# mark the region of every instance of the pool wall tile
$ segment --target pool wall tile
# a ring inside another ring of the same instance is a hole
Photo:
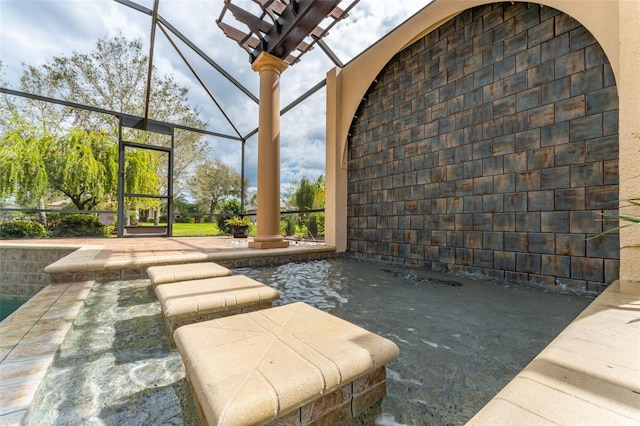
[[[48,274],[43,271],[45,267],[75,251],[76,247],[68,248],[53,248],[48,246],[10,245],[2,244],[0,248],[0,296],[28,299],[52,282]]]

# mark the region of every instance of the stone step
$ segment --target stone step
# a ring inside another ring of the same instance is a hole
[[[271,307],[273,301],[279,298],[279,291],[243,275],[233,275],[220,277],[178,282],[156,286],[155,290],[168,326],[172,331],[183,325]]]
[[[386,364],[399,356],[399,350],[395,343],[344,320],[300,302],[254,312],[183,326],[175,331],[174,338],[186,369],[186,373],[203,424],[217,425],[280,424],[294,425],[323,424],[373,424],[374,417],[386,392]]]
[[[213,262],[203,262],[201,263],[177,264],[149,267],[146,272],[153,285],[165,284],[169,283],[219,277],[232,275],[231,270]]]

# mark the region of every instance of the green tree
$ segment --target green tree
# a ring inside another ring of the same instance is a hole
[[[22,120],[12,122],[12,128],[2,135],[2,143],[0,147],[0,197],[5,198],[13,196],[20,205],[27,205],[35,203],[44,196],[48,188],[48,178],[44,153],[52,142],[52,136],[46,132],[42,134],[37,134],[34,129]]]
[[[41,66],[25,66],[21,82],[21,90],[28,92],[79,103],[137,116],[144,116],[147,84],[148,60],[141,39],[130,41],[121,36],[99,39],[94,50],[88,53],[74,52],[70,55],[55,57]],[[21,117],[53,134],[64,134],[64,125],[71,123],[76,127],[100,132],[106,131],[115,145],[118,138],[118,121],[112,116],[48,104],[40,101],[22,100],[7,106],[6,116]],[[199,110],[190,105],[188,99],[188,89],[179,85],[171,75],[160,75],[155,67],[152,71],[149,110],[149,118],[195,128],[203,128],[207,125],[199,118]],[[173,175],[175,196],[185,187],[187,177],[206,156],[208,148],[202,135],[194,132],[175,131]],[[125,139],[133,142],[159,144],[167,147],[170,142],[168,138],[159,138],[156,134],[129,129],[124,135]],[[163,194],[167,192],[168,162],[155,160],[156,174],[162,178],[157,191]]]
[[[225,199],[233,197],[239,197],[241,189],[241,176],[234,168],[224,163],[219,159],[212,160],[207,160],[202,164],[198,166],[194,175],[189,181],[192,193],[200,202],[207,205],[208,209],[208,219],[212,220],[219,202]]]
[[[78,210],[91,210],[101,203],[110,201],[117,187],[117,146],[112,143],[106,134],[102,133],[89,132],[79,129],[71,129],[69,133],[48,145],[48,149],[43,152],[47,173],[50,188],[67,196]]]
[[[313,209],[314,203],[316,196],[316,186],[310,183],[306,177],[303,177],[300,182],[298,188],[294,194],[294,204],[298,210],[304,211]]]

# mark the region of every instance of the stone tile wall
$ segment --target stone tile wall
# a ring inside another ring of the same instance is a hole
[[[0,245],[0,296],[23,299],[28,299],[47,286],[51,281],[49,275],[44,272],[44,268],[50,264],[66,256],[76,250],[75,248],[25,246],[10,246]]]
[[[588,239],[614,224],[603,222],[601,214],[618,208],[618,99],[613,73],[605,55],[593,36],[574,19],[552,8],[532,4],[504,2],[468,9],[395,56],[373,83],[352,124],[349,142],[348,183],[348,252],[355,256],[442,270],[464,270],[521,282],[537,282],[587,290],[600,290],[619,276],[619,240],[617,235]]]

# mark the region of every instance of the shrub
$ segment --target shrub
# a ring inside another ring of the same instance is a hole
[[[281,232],[282,235],[287,236],[291,236],[295,234],[296,228],[296,223],[293,217],[291,216],[286,216],[281,222],[280,228]]]
[[[307,224],[307,228],[309,233],[312,237],[316,237],[318,234],[318,227],[317,218],[315,214],[311,214],[309,217]]]
[[[47,233],[44,227],[40,223],[21,220],[17,220],[13,221],[8,221],[0,224],[0,239],[37,238],[43,238],[47,237]]]
[[[195,223],[195,219],[193,217],[189,216],[177,216],[175,219],[175,223]]]
[[[99,237],[104,236],[104,230],[96,215],[92,214],[72,214],[64,216],[54,225],[50,231],[52,237],[56,237],[60,238],[67,237]]]
[[[230,228],[225,222],[235,216],[240,216],[242,211],[241,205],[239,201],[235,199],[224,200],[224,201],[220,203],[218,213],[216,220],[218,227],[218,229],[222,231],[227,234],[230,233]]]

